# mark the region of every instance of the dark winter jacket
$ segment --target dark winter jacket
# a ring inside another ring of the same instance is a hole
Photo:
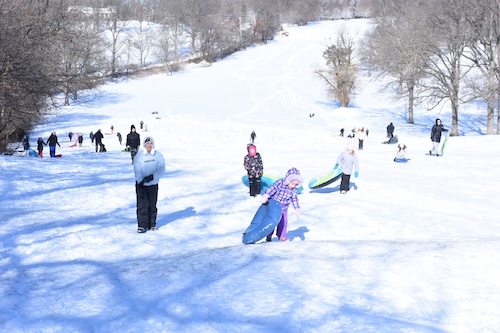
[[[102,140],[104,136],[101,131],[102,130],[98,130],[94,135],[94,139],[96,144],[98,144],[102,143]]]
[[[23,140],[23,146],[24,150],[29,150],[30,146],[29,139],[30,138],[26,136]]]
[[[51,146],[55,146],[57,144],[59,146],[61,145],[58,143],[58,139],[57,135],[56,135],[53,133],[49,136],[48,141],[48,145]]]
[[[442,132],[448,131],[448,130],[444,128],[442,124],[439,124],[437,123],[439,119],[437,119],[435,125],[433,125],[431,132],[431,138],[432,142],[440,142],[441,140],[441,136]]]
[[[255,153],[257,154],[253,157],[248,154],[244,157],[244,167],[248,174],[249,179],[250,178],[259,178],[262,176],[263,172],[263,164],[262,159],[259,153]]]
[[[387,126],[387,134],[392,135],[394,131],[395,128],[392,122]]]
[[[39,138],[37,142],[37,147],[38,151],[43,151],[43,146],[46,145],[47,145],[42,138]]]
[[[140,135],[136,132],[132,132],[132,131],[127,135],[126,146],[137,149],[140,145]]]

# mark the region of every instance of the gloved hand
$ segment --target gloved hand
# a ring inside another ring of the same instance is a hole
[[[143,183],[149,182],[153,180],[154,179],[153,175],[148,175],[150,176],[146,176],[143,180]]]
[[[358,174],[359,175],[358,171],[354,171],[356,172],[354,174],[355,178],[358,178]]]
[[[268,194],[264,194],[261,199],[263,204],[267,203],[268,199],[269,199],[269,195]]]
[[[334,169],[336,169],[340,166],[338,164],[335,164]]]

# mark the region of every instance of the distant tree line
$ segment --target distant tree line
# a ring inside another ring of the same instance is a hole
[[[7,144],[18,140],[29,131],[60,103],[61,95],[65,106],[78,99],[78,92],[100,85],[106,78],[114,77],[160,64],[168,71],[175,71],[183,61],[203,61],[212,62],[255,43],[266,42],[279,34],[284,22],[299,25],[340,14],[351,18],[354,14],[352,0],[117,0],[0,0],[0,151],[4,151]],[[129,29],[132,22],[140,22],[140,29]]]
[[[414,123],[413,107],[420,104],[429,109],[443,106],[443,102],[448,102],[451,107],[451,135],[459,136],[459,106],[474,101],[482,101],[486,106],[484,121],[478,120],[474,126],[479,132],[481,128],[486,128],[486,134],[500,134],[498,106],[500,102],[500,0],[367,0],[366,4],[370,9],[370,14],[375,24],[374,28],[363,41],[361,63],[369,68],[376,79],[383,79],[387,84],[384,88],[391,89],[408,101],[408,123]]]
[[[486,134],[493,134],[500,134],[498,106],[500,99],[500,0],[274,0],[45,0],[41,1],[21,0],[14,1],[0,0],[0,151],[29,131],[60,103],[61,95],[66,106],[78,99],[78,92],[99,86],[105,79],[160,65],[167,71],[177,71],[184,61],[212,62],[255,43],[264,43],[282,32],[283,23],[301,25],[321,19],[371,17],[375,27],[364,39],[358,53],[352,39],[343,31],[333,38],[323,54],[328,67],[317,71],[329,84],[342,105],[347,106],[360,68],[367,68],[375,79],[387,81],[386,89],[391,89],[408,101],[408,123],[414,123],[413,107],[420,104],[430,109],[442,106],[444,101],[449,101],[452,111],[452,135],[459,135],[459,106],[475,100],[484,100],[486,104],[486,125],[478,121],[477,128],[486,126]],[[140,22],[140,29],[129,29],[134,22]]]

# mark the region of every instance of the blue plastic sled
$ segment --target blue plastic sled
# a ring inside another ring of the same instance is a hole
[[[309,188],[314,189],[316,189],[324,187],[336,181],[340,178],[342,174],[342,170],[339,168],[335,169],[333,169],[326,172],[322,175],[316,178],[312,179],[309,183]]]
[[[38,152],[30,148],[29,151],[29,156],[34,157],[39,157]]]
[[[394,158],[394,162],[401,163],[406,163],[411,159],[407,158],[396,158],[398,157]]]
[[[243,244],[253,244],[257,242],[265,237],[274,230],[274,229],[278,224],[281,218],[282,212],[282,208],[280,203],[270,198],[267,203],[260,206],[255,215],[250,225],[243,234],[242,240]]]

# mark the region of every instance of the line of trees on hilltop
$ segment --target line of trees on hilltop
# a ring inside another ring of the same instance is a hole
[[[452,119],[451,135],[459,136],[459,109],[461,105],[477,100],[486,102],[486,122],[479,120],[473,126],[478,129],[486,127],[486,134],[500,134],[498,106],[500,102],[500,0],[426,0],[422,1],[408,0],[369,0],[370,11],[375,23],[375,28],[367,36],[363,42],[361,62],[369,67],[376,79],[389,78],[390,82],[386,87],[395,91],[408,101],[408,123],[414,123],[413,111],[414,106],[423,103],[429,109],[441,107],[445,101],[451,105]],[[498,110],[495,117],[495,106]]]
[[[17,141],[29,131],[61,102],[54,97],[64,96],[64,106],[78,99],[78,91],[96,87],[109,77],[114,77],[156,65],[162,65],[169,71],[174,71],[184,61],[214,61],[254,43],[266,42],[280,32],[283,22],[301,25],[324,17],[355,15],[356,0],[116,0],[46,0],[42,1],[20,0],[0,0],[0,151],[4,152],[9,142]],[[140,22],[139,28],[132,28],[133,22]]]

